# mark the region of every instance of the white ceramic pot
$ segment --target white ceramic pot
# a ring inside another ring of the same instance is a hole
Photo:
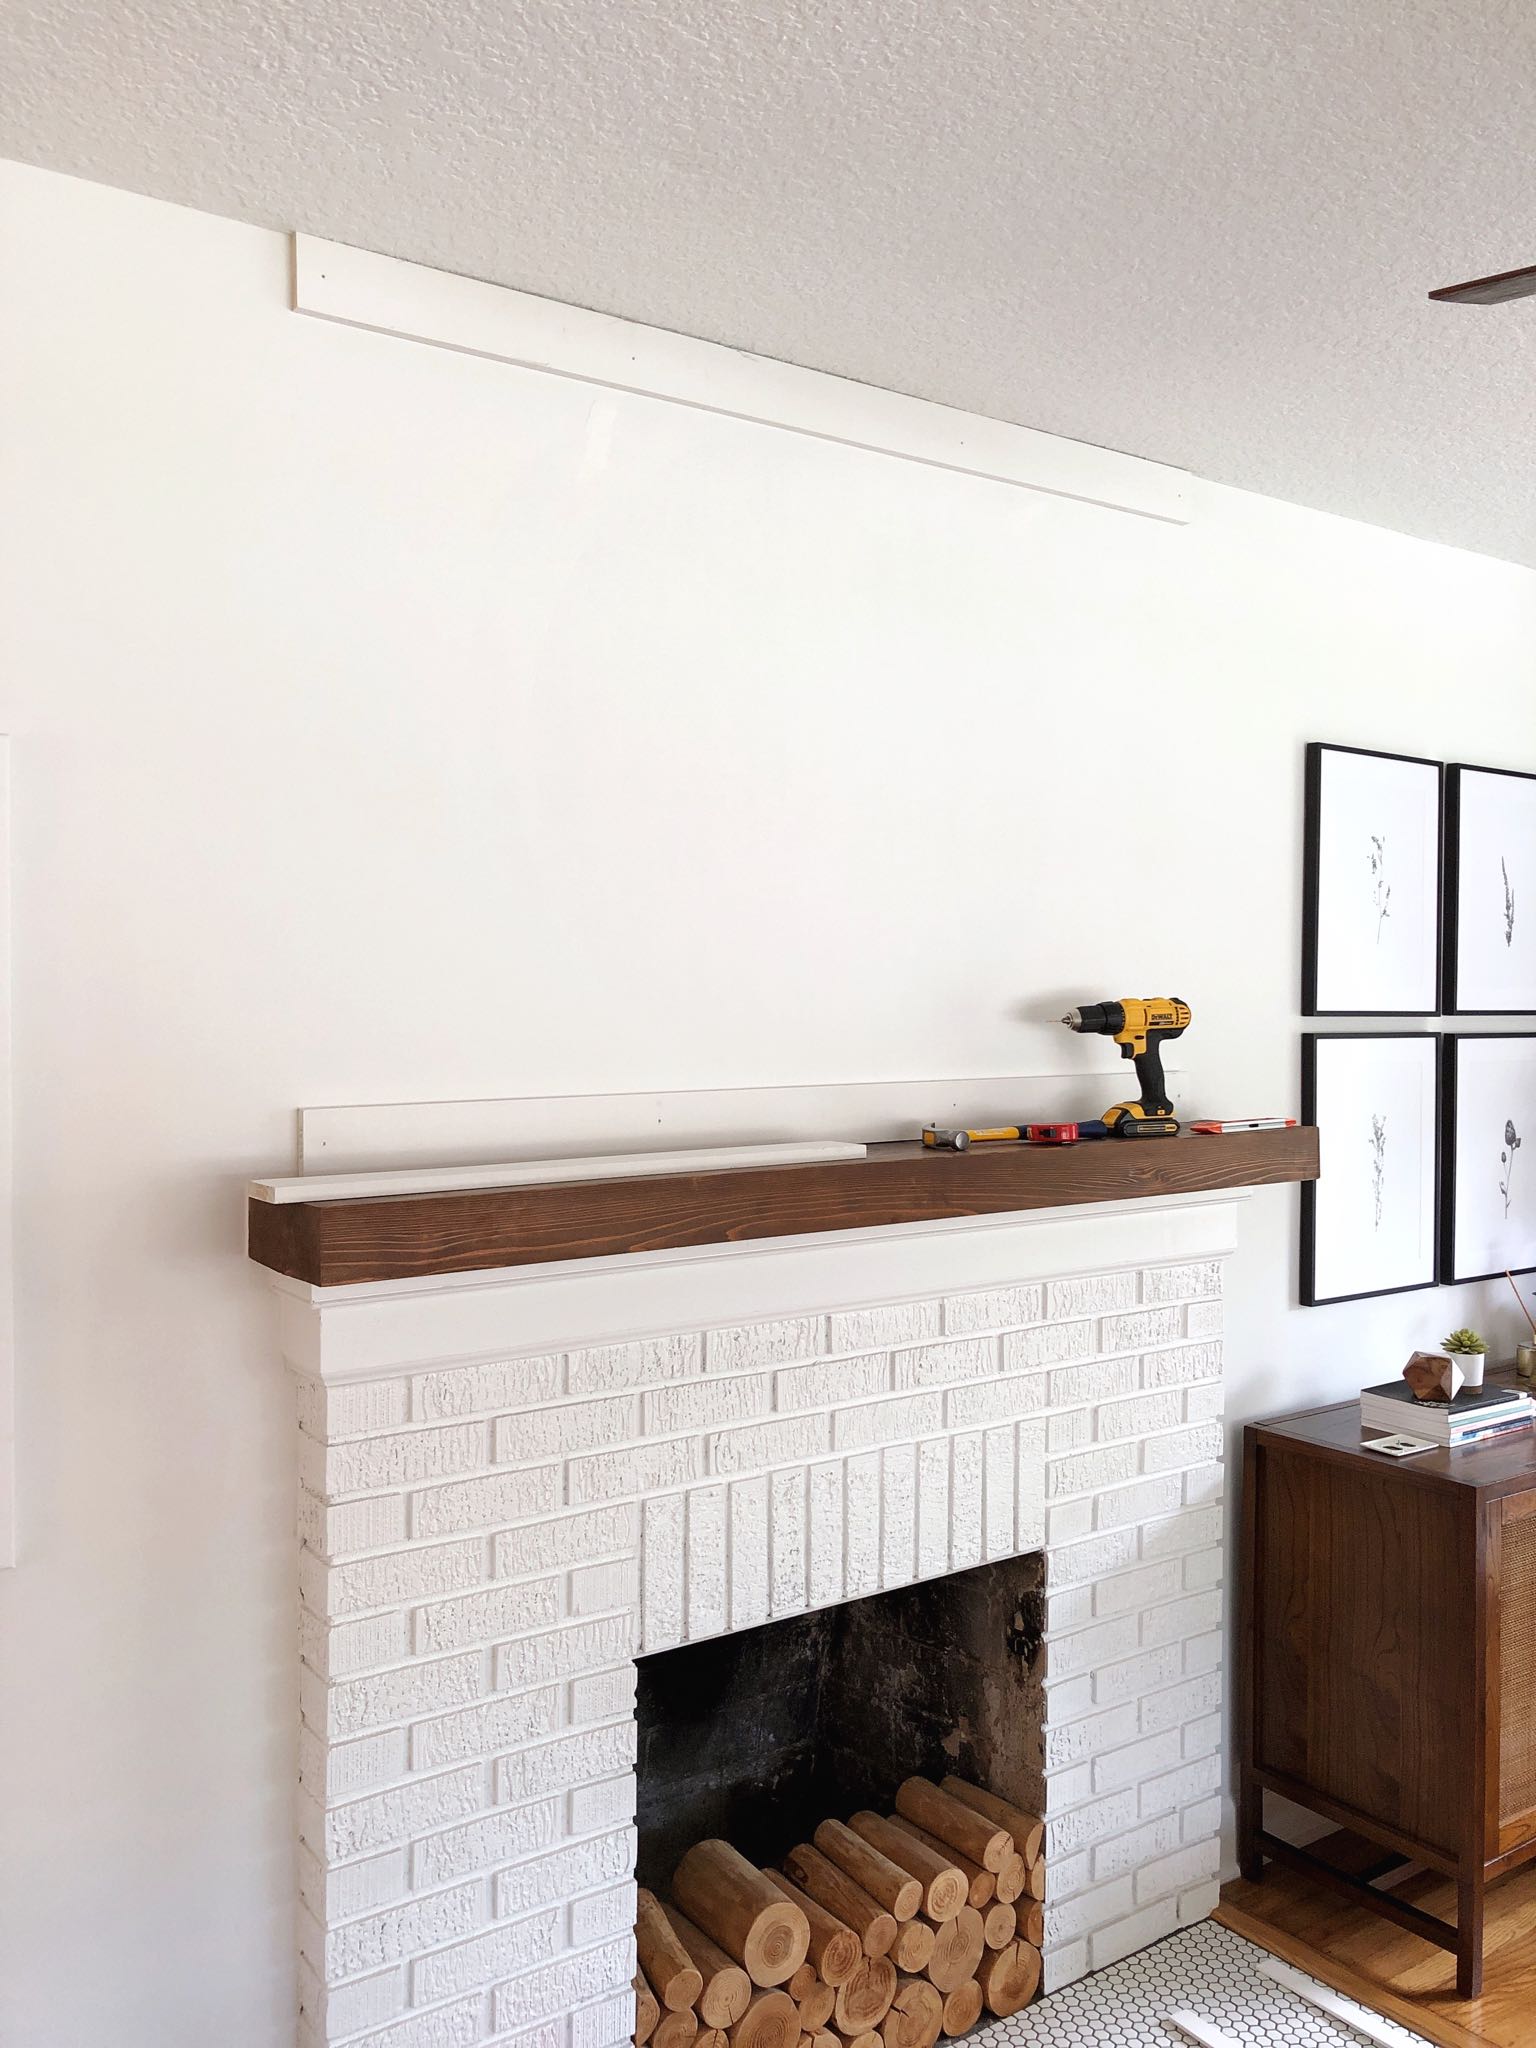
[[[1457,1364],[1462,1370],[1464,1386],[1469,1389],[1481,1388],[1483,1384],[1486,1359],[1486,1354],[1458,1354],[1453,1354]]]

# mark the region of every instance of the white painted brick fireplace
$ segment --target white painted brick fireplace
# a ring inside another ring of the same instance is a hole
[[[616,2047],[631,2029],[635,1656],[1038,1549],[1046,1554],[1046,1984],[1053,1989],[1209,1912],[1217,1894],[1222,1676],[1221,1276],[1241,1198],[1222,1194],[327,1290],[278,1279],[283,1351],[296,1377],[300,1446],[301,1730],[299,1768],[301,2048]]]

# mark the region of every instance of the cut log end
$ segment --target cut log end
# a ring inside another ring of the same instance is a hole
[[[923,1886],[916,1878],[838,1820],[827,1820],[818,1827],[813,1838],[815,1847],[899,1922],[910,1921],[922,1907]]]
[[[1009,1832],[1013,1839],[1013,1847],[1029,1863],[1035,1863],[1040,1857],[1043,1840],[1043,1824],[1037,1816],[1031,1815],[994,1794],[954,1776],[946,1776],[941,1782],[941,1790],[962,1804],[966,1805]]]
[[[997,1893],[997,1877],[909,1819],[897,1815],[892,1817],[891,1825],[932,1851],[941,1864],[957,1867],[968,1880],[967,1903],[979,1909],[993,1902]]]
[[[802,2027],[807,2033],[814,2034],[825,2028],[834,2016],[836,1989],[819,1978],[796,2000],[798,2016]]]
[[[934,1986],[920,1979],[911,1979],[900,1984],[881,2035],[884,2048],[932,2048],[939,2036],[943,2021],[944,1999]]]
[[[965,1874],[948,1859],[938,1855],[884,1817],[863,1810],[853,1816],[849,1826],[862,1839],[920,1880],[924,1887],[923,1911],[936,1922],[950,1919],[967,1903],[969,1887]]]
[[[1015,1907],[1009,1904],[995,1903],[982,1914],[984,1942],[987,1948],[996,1950],[1004,1948],[1017,1938],[1017,1916]]]
[[[856,1934],[865,1956],[885,1956],[896,1938],[897,1919],[811,1844],[800,1844],[785,1854],[782,1865],[789,1880],[819,1906]],[[823,1962],[822,1975],[828,1974]]]
[[[963,2035],[976,2025],[982,2014],[983,1998],[980,1983],[975,1979],[969,1979],[950,1993],[944,2002],[941,2031],[946,2038],[953,2038]]]
[[[663,2014],[651,2039],[650,2048],[695,2048],[699,2029],[696,2014],[691,2009],[682,2011],[668,2011]]]
[[[981,1867],[995,1874],[1016,1848],[1008,1829],[925,1779],[910,1776],[899,1788],[896,1800],[897,1812]]]
[[[938,1928],[933,1954],[927,1966],[926,1974],[930,1982],[946,1995],[975,1974],[985,1952],[984,1928],[981,1916],[974,1908],[964,1907],[955,1917]]]
[[[1027,1866],[1022,1855],[1015,1851],[1005,1862],[995,1879],[995,1897],[1001,1903],[1011,1903],[1018,1899],[1024,1890],[1027,1876]]]
[[[745,1970],[755,1985],[769,1989],[785,1983],[806,1959],[811,1931],[806,1914],[729,1844],[716,1838],[697,1843],[683,1858],[674,1874],[672,1890],[680,1909]]]
[[[781,1990],[760,1990],[755,1995],[745,2014],[726,2034],[731,2048],[798,2048],[801,2030],[794,2002]]]
[[[857,1967],[865,1951],[859,1935],[779,1871],[769,1870],[764,1873],[772,1884],[806,1913],[810,1930],[809,1959],[814,1962],[821,1978],[833,1988],[845,1981]]]
[[[704,1981],[696,2009],[704,2029],[725,2029],[741,2017],[750,2003],[753,1985],[747,1973],[672,1904],[664,1907],[670,1924]]]
[[[657,1898],[642,1886],[637,1895],[636,1943],[640,1967],[661,2005],[671,2012],[691,2011],[697,2003],[703,1987],[702,1974],[694,1965]]]
[[[898,1990],[899,1980],[897,1970],[887,1956],[864,1958],[859,1968],[849,1980],[837,1990],[833,2016],[834,2027],[846,2034],[854,2034],[877,2027],[889,2011]]]
[[[996,2017],[1009,2017],[1021,2010],[1034,1996],[1039,1984],[1041,1964],[1038,1950],[1017,1942],[1004,1949],[989,1953],[983,1962],[979,1975],[986,2011]]]
[[[899,1931],[890,1954],[898,1969],[912,1975],[919,1975],[926,1970],[936,1942],[936,1930],[933,1924],[920,1918],[906,1923]]]

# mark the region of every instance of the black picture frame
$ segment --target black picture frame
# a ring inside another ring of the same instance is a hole
[[[1427,758],[1317,741],[1306,745],[1304,784],[1302,971],[1301,1014],[1318,1018],[1373,1016],[1387,1018],[1438,1017],[1444,973],[1443,907],[1445,854],[1444,763]],[[1323,757],[1331,754],[1352,756],[1434,770],[1436,778],[1437,840],[1435,862],[1435,900],[1433,908],[1433,968],[1425,1004],[1410,1008],[1384,1008],[1368,1001],[1350,1005],[1319,1006],[1319,953],[1322,897],[1325,881],[1322,870]]]
[[[1318,1059],[1320,1050],[1346,1043],[1409,1044],[1428,1047],[1434,1093],[1429,1121],[1431,1138],[1429,1276],[1385,1287],[1367,1287],[1324,1294],[1318,1292],[1317,1261],[1320,1183],[1305,1181],[1300,1184],[1299,1303],[1306,1308],[1434,1288],[1441,1283],[1440,1243],[1443,1199],[1441,1079],[1444,1067],[1438,1032],[1361,1032],[1302,1033],[1301,1047],[1301,1120],[1304,1125],[1318,1123]],[[1321,1173],[1326,1176],[1329,1150],[1328,1131],[1320,1128]]]
[[[1479,1271],[1456,1270],[1457,1204],[1459,1170],[1457,1116],[1461,1092],[1461,1048],[1468,1043],[1521,1043],[1533,1047],[1533,1068],[1536,1068],[1536,1032],[1457,1032],[1442,1034],[1439,1083],[1441,1180],[1438,1261],[1443,1285],[1457,1285],[1503,1278],[1506,1272],[1523,1274],[1536,1271],[1536,1228],[1530,1234],[1531,1256],[1523,1262],[1517,1259]],[[1536,1150],[1533,1150],[1532,1174],[1536,1176]],[[1536,1136],[1536,1119],[1531,1132]]]
[[[1446,766],[1443,783],[1442,874],[1442,1014],[1449,1016],[1494,1016],[1517,1017],[1536,1014],[1536,1002],[1506,1007],[1462,1002],[1461,925],[1460,903],[1462,858],[1463,778],[1469,774],[1493,776],[1536,784],[1536,772],[1455,761]]]

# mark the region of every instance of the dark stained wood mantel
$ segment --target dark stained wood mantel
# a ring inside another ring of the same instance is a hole
[[[277,1272],[317,1286],[338,1286],[668,1249],[1016,1212],[1130,1198],[1157,1197],[1316,1179],[1318,1172],[1318,1131],[1304,1127],[1138,1141],[1101,1140],[1064,1148],[995,1142],[960,1153],[927,1151],[918,1143],[873,1144],[864,1159],[470,1191],[279,1204],[249,1200],[250,1258]]]

